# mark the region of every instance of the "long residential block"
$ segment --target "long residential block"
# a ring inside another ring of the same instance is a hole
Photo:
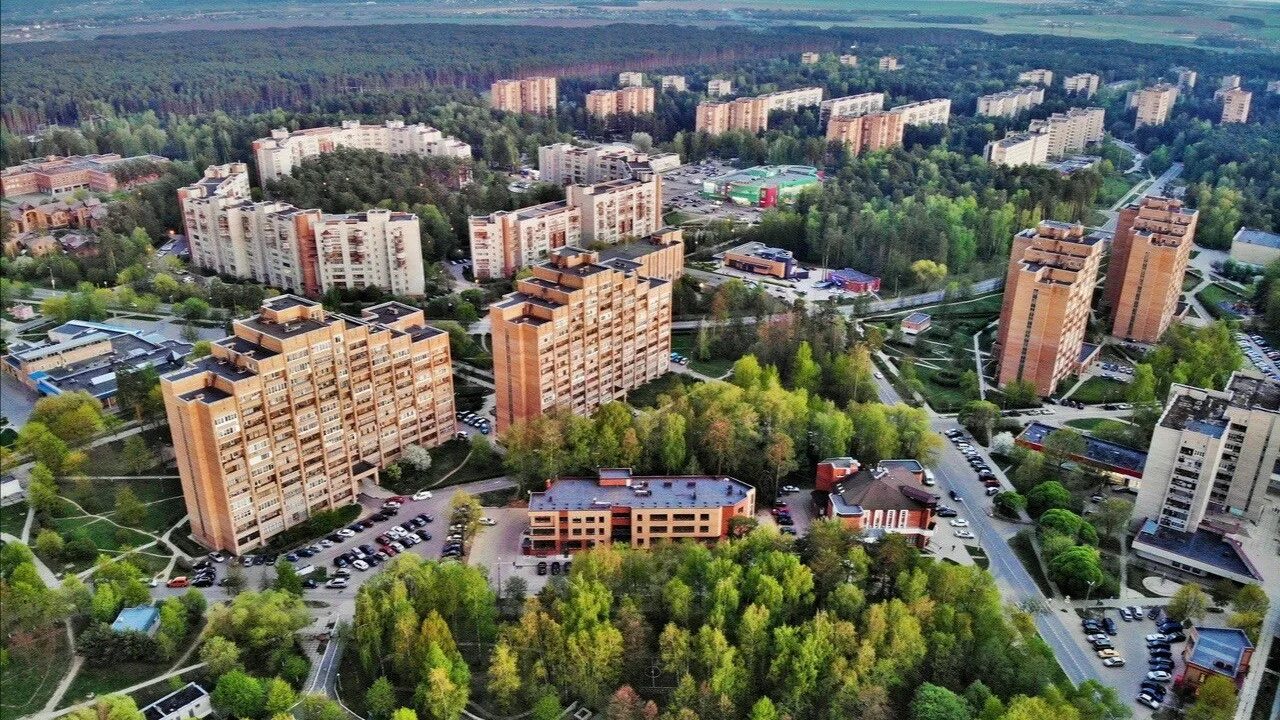
[[[825,124],[832,116],[861,115],[882,110],[884,106],[885,96],[884,92],[871,92],[825,100],[820,103],[820,121]]]
[[[591,183],[628,178],[644,172],[661,173],[679,166],[680,158],[676,153],[642,153],[630,144],[620,143],[582,147],[566,143],[555,143],[550,145],[540,146],[538,152],[540,177],[542,181],[561,185]]]
[[[356,502],[361,481],[377,482],[378,469],[397,459],[407,444],[435,447],[454,436],[454,414],[451,359],[447,333],[426,325],[422,311],[394,301],[366,309],[359,318],[326,312],[319,303],[288,294],[266,300],[256,315],[232,322],[233,335],[212,344],[212,354],[160,379],[193,536],[204,545],[238,554],[261,546],[280,533],[322,512]]]
[[[1069,94],[1080,94],[1087,98],[1091,98],[1098,90],[1100,83],[1100,77],[1092,73],[1081,73],[1064,77],[1064,91]]]
[[[892,112],[877,111],[862,115],[845,115],[833,116],[828,123],[826,138],[829,142],[841,142],[855,155],[901,145],[903,140],[903,129],[902,116]]]
[[[900,115],[904,126],[917,126],[937,124],[948,124],[951,105],[951,101],[947,98],[936,98],[927,100],[914,102],[892,108],[889,111]]]
[[[469,159],[471,155],[471,146],[455,138],[445,136],[438,130],[422,123],[407,125],[401,120],[389,120],[380,125],[366,125],[356,121],[343,121],[340,126],[318,127],[290,132],[283,128],[273,130],[270,137],[254,140],[252,147],[259,171],[260,183],[265,186],[268,181],[291,175],[293,168],[305,160],[341,148],[365,149],[393,155],[414,155]]]
[[[1104,109],[1100,107],[1071,108],[1065,113],[1053,113],[1049,118],[1030,121],[1028,132],[1038,132],[1046,135],[1046,151],[1049,157],[1058,157],[1083,150],[1088,145],[1100,142],[1104,139]]]
[[[1045,162],[1048,157],[1048,138],[1044,133],[1024,131],[1008,134],[1000,140],[989,142],[984,149],[984,158],[992,164],[1009,166],[1028,165],[1037,165]]]
[[[1112,335],[1132,341],[1151,344],[1157,343],[1168,327],[1179,305],[1183,281],[1192,250],[1199,212],[1185,208],[1180,200],[1149,196],[1120,210],[1110,254],[1104,292],[1105,303],[1111,309]]]
[[[1013,117],[1019,113],[1029,110],[1044,101],[1044,88],[1039,86],[1026,86],[1012,89],[979,97],[977,103],[977,115],[1000,117]]]

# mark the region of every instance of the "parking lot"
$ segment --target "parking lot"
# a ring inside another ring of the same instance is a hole
[[[761,208],[736,205],[732,203],[704,198],[700,194],[704,180],[730,173],[736,168],[727,163],[709,159],[696,164],[692,163],[675,168],[662,174],[664,210],[681,212],[688,215],[719,219],[726,219],[754,225],[765,211]]]
[[[1274,379],[1280,378],[1280,351],[1270,346],[1261,335],[1250,335],[1243,333],[1236,333],[1235,338],[1238,345],[1248,360],[1264,374]]]
[[[1094,648],[1088,640],[1080,622],[1070,624],[1074,640],[1084,649],[1093,662],[1097,663],[1109,685],[1115,687],[1120,697],[1134,708],[1135,717],[1143,718],[1152,716],[1153,709],[1136,701],[1142,684],[1150,670],[1146,636],[1160,633],[1151,614],[1153,608],[1143,606],[1143,618],[1139,620],[1126,620],[1122,618],[1119,607],[1109,606],[1100,606],[1095,609],[1075,611],[1078,616],[1110,620],[1114,625],[1115,635],[1106,633],[1108,640],[1124,663],[1122,667],[1106,667]],[[1173,667],[1167,671],[1171,677],[1177,677],[1183,669],[1181,654],[1183,647],[1183,641],[1170,642],[1169,653]],[[1172,701],[1172,681],[1161,681],[1161,685],[1167,688],[1169,693],[1164,699]]]

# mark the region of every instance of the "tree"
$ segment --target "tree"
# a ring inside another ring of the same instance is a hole
[[[238,595],[244,591],[247,586],[247,580],[243,568],[238,564],[230,564],[225,577],[225,586],[229,595],[234,596]]]
[[[1026,380],[1015,380],[1006,384],[1003,389],[1007,405],[1011,407],[1033,407],[1039,404],[1039,395],[1034,383]]]
[[[1108,498],[1102,502],[1091,517],[1092,522],[1102,535],[1110,537],[1115,535],[1126,527],[1132,514],[1133,508],[1133,502],[1120,498]]]
[[[288,683],[279,677],[267,681],[264,699],[264,706],[263,710],[266,715],[273,716],[279,713],[286,713],[297,701],[296,693]],[[380,716],[377,720],[384,720]]]
[[[117,490],[115,496],[115,509],[117,521],[123,525],[134,527],[142,525],[147,515],[147,508],[138,498],[130,485],[121,485]]]
[[[35,550],[41,557],[56,560],[61,556],[64,548],[64,540],[56,531],[49,529],[42,529],[37,536],[35,542]]]
[[[929,683],[918,686],[910,707],[910,715],[913,720],[969,720],[970,712],[964,698],[945,688]]]
[[[1005,491],[997,494],[993,499],[993,504],[1007,515],[1016,517],[1027,505],[1027,499],[1022,495],[1014,491]]]
[[[389,680],[384,676],[380,676],[367,690],[365,698],[365,706],[369,716],[374,720],[388,720],[391,716],[396,707],[396,700],[394,688]]]
[[[236,718],[255,718],[260,716],[264,708],[265,692],[261,681],[239,670],[233,670],[220,677],[211,696],[212,705],[223,713]]]
[[[1173,619],[1180,621],[1198,621],[1204,617],[1211,602],[1209,596],[1198,583],[1191,582],[1184,585],[1175,592],[1166,608],[1166,613]]]
[[[458,522],[463,525],[463,538],[473,538],[480,527],[479,521],[483,515],[483,509],[478,499],[466,491],[458,491],[451,497],[449,506],[451,516]]]
[[[157,458],[141,434],[134,434],[125,439],[122,452],[128,472],[133,475],[141,475],[157,465]]]
[[[202,320],[208,317],[211,309],[208,303],[200,298],[190,297],[173,307],[174,314],[190,322],[198,320]]]
[[[125,695],[108,695],[97,700],[93,705],[72,712],[64,716],[72,720],[143,720],[143,714],[138,708],[132,697]]]
[[[558,720],[562,712],[562,707],[557,697],[553,694],[548,693],[540,696],[533,706],[532,711],[532,720]]]
[[[792,363],[792,386],[796,389],[805,389],[812,395],[817,394],[821,380],[821,369],[813,358],[812,346],[806,341],[801,341],[797,347]]]
[[[1259,638],[1259,634],[1270,604],[1269,599],[1261,587],[1256,584],[1248,584],[1239,589],[1234,595],[1231,602],[1233,612],[1229,617],[1227,623],[1230,627],[1235,627],[1244,630],[1247,636],[1256,644]]]
[[[779,715],[772,701],[766,696],[760,698],[753,706],[748,720],[779,720]]]
[[[430,469],[432,462],[432,458],[429,451],[421,446],[416,444],[408,444],[402,449],[401,461],[419,473],[423,473]]]
[[[299,597],[303,595],[303,584],[302,580],[293,564],[287,561],[284,557],[280,557],[277,561],[275,566],[276,578],[273,586],[275,590],[286,592]]]
[[[1082,433],[1066,428],[1062,428],[1049,433],[1042,443],[1044,453],[1059,467],[1073,457],[1083,455],[1086,449],[1086,440]]]
[[[1226,677],[1214,674],[1209,676],[1201,686],[1194,702],[1184,713],[1185,720],[1230,720],[1234,715],[1237,702],[1237,690],[1235,684]]]
[[[488,676],[488,691],[494,698],[500,711],[507,713],[514,711],[522,682],[519,672],[516,655],[506,643],[499,643],[495,648],[490,660]]]
[[[1065,593],[1078,597],[1084,597],[1103,580],[1104,576],[1101,566],[1099,553],[1095,548],[1084,546],[1076,546],[1058,554],[1048,562],[1049,575]]]
[[[926,287],[933,287],[938,285],[947,277],[948,271],[947,265],[928,259],[920,259],[912,263],[910,267],[911,271],[915,276],[919,284]]]
[[[974,434],[976,439],[984,445],[990,441],[992,431],[1000,416],[1000,408],[993,403],[981,400],[974,400],[966,403],[962,406],[957,416],[957,420]]]
[[[407,708],[397,708],[392,714],[390,720],[417,720],[417,714],[413,709]]]
[[[1069,492],[1059,481],[1047,481],[1039,484],[1026,493],[1028,512],[1033,518],[1037,518],[1046,511],[1055,508],[1069,508],[1071,497]]]

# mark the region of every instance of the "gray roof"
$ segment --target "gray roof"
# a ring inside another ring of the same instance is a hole
[[[529,509],[535,511],[582,510],[593,509],[606,510],[613,506],[651,509],[716,508],[734,504],[746,498],[753,490],[752,486],[727,476],[632,476],[627,469],[601,469],[600,477],[607,480],[625,479],[628,484],[601,486],[599,478],[560,478],[553,481],[546,491],[531,493]]]
[[[1261,230],[1242,227],[1233,238],[1233,242],[1264,246],[1269,248],[1280,249],[1280,234],[1268,232]]]

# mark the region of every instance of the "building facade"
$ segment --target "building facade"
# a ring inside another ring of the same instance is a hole
[[[594,117],[605,118],[618,114],[646,114],[654,112],[655,92],[653,87],[635,86],[613,90],[599,89],[591,91],[586,97],[586,107],[588,114]]]
[[[1044,101],[1044,88],[1037,86],[1024,86],[979,97],[977,103],[977,115],[1000,117],[1013,117],[1038,105]]]
[[[1086,98],[1090,98],[1097,92],[1100,83],[1100,79],[1098,75],[1091,73],[1081,73],[1064,77],[1064,89],[1067,94],[1078,94],[1082,95]]]
[[[212,354],[160,379],[193,536],[206,546],[238,554],[265,544],[274,536],[320,512],[355,503],[361,480],[376,481],[378,469],[397,459],[406,444],[434,447],[454,437],[452,370],[448,334],[426,325],[422,311],[394,301],[366,309],[360,318],[327,313],[319,303],[284,294],[267,300],[256,315],[233,322],[233,335],[212,344]]]
[[[760,207],[771,207],[792,202],[803,191],[821,184],[822,172],[811,166],[783,165],[768,165],[748,168],[704,180],[700,194],[709,199],[727,200],[735,204]]]
[[[1249,114],[1252,96],[1251,92],[1238,88],[1231,88],[1222,93],[1223,109],[1221,117],[1221,123],[1247,123]]]
[[[672,281],[646,277],[636,271],[601,262],[599,254],[570,246],[553,251],[549,261],[532,267],[532,276],[517,281],[516,291],[490,306],[496,401],[497,432],[502,433],[517,422],[561,408],[582,416],[667,372],[670,362]]]
[[[816,64],[820,61],[821,57],[820,53],[811,51],[807,52],[803,52],[800,57],[801,64],[811,65]]]
[[[779,110],[794,111],[804,107],[821,105],[825,91],[820,87],[806,87],[788,90],[778,91],[759,96],[766,104],[766,113]]]
[[[729,79],[713,78],[708,81],[707,94],[712,97],[718,97],[727,96],[733,94],[733,88],[732,83]]]
[[[878,68],[883,71],[895,71],[901,69],[901,66],[899,60],[896,56],[882,56],[878,62]]]
[[[1178,681],[1179,685],[1195,694],[1209,677],[1217,676],[1226,677],[1240,690],[1249,671],[1255,647],[1244,631],[1238,628],[1193,626],[1189,630],[1182,654],[1184,669]]]
[[[639,152],[634,146],[622,143],[581,147],[566,143],[556,143],[540,147],[538,152],[540,176],[541,181],[562,185],[592,183],[629,178],[646,172],[661,173],[679,166],[681,158],[673,153],[661,153],[655,154]]]
[[[1178,95],[1178,87],[1162,83],[1135,92],[1130,96],[1129,105],[1136,108],[1135,127],[1164,124],[1168,119]]]
[[[1230,258],[1235,261],[1260,267],[1264,267],[1280,259],[1280,234],[1256,229],[1241,227],[1233,237],[1230,253]]]
[[[1050,70],[1041,68],[1024,71],[1019,74],[1017,80],[1020,83],[1039,84],[1047,87],[1053,84],[1054,73]]]
[[[872,112],[883,110],[885,98],[884,92],[871,92],[825,100],[820,103],[820,122],[826,123],[833,116],[862,115]]]
[[[917,126],[937,124],[946,124],[949,120],[951,101],[947,98],[936,98],[927,100],[914,102],[892,108],[890,111],[902,116],[902,122],[904,126]]]
[[[838,61],[840,65],[851,67],[857,67],[859,63],[859,59],[857,55],[849,54],[843,54],[838,56]]]
[[[992,164],[1011,166],[1045,163],[1048,157],[1048,139],[1045,134],[1038,132],[1018,132],[1009,134],[1001,140],[990,142],[984,147],[984,158]]]
[[[1028,132],[1045,134],[1046,152],[1049,157],[1061,157],[1068,154],[1082,151],[1089,145],[1101,142],[1104,137],[1104,109],[1100,107],[1087,107],[1083,108],[1073,108],[1064,113],[1054,113],[1047,119],[1032,120],[1028,128]]]
[[[902,145],[904,127],[902,121],[902,115],[892,112],[877,111],[862,115],[845,115],[833,116],[828,123],[826,138],[828,142],[839,142],[856,154]]]
[[[273,130],[270,137],[254,140],[252,147],[259,171],[260,182],[264,187],[268,182],[291,174],[293,168],[305,160],[341,148],[365,149],[393,155],[415,155],[467,159],[471,158],[471,149],[469,145],[455,138],[445,136],[438,130],[421,123],[408,125],[399,120],[389,120],[380,125],[364,125],[357,121],[343,121],[340,126],[319,127],[290,132],[283,128]]]
[[[151,182],[159,177],[159,166],[170,162],[166,157],[147,155],[126,158],[114,153],[76,156],[50,156],[26,160],[18,165],[5,168],[0,172],[0,197],[12,197],[29,194],[65,195],[82,189],[94,192],[113,192]],[[134,173],[126,180],[117,179],[116,172],[131,164],[147,168],[146,172]]]
[[[557,81],[556,77],[537,76],[523,79],[504,79],[495,81],[491,87],[490,104],[493,109],[502,111],[535,114],[545,114],[555,112],[557,104]]]
[[[476,279],[489,279],[512,276],[520,269],[545,260],[557,248],[579,244],[583,227],[581,209],[571,205],[566,201],[553,201],[512,211],[498,211],[486,216],[471,216],[468,221],[473,272]]]
[[[66,198],[38,204],[29,202],[21,202],[7,208],[3,221],[8,224],[12,236],[68,228],[97,230],[105,223],[108,213],[107,205],[95,197],[88,197],[81,200]]]
[[[1167,329],[1178,307],[1184,278],[1192,249],[1199,212],[1185,208],[1181,201],[1162,197],[1148,196],[1120,211],[1110,253],[1103,300],[1110,310],[1113,336],[1136,342],[1155,344]]]
[[[570,205],[581,209],[582,237],[585,242],[615,244],[627,238],[641,238],[656,232],[662,225],[661,217],[662,199],[660,175],[649,173],[640,177],[619,179],[600,183],[571,185],[567,189],[567,200]]]
[[[549,480],[545,491],[531,493],[529,503],[529,534],[524,541],[523,554],[541,556],[561,554],[619,542],[642,548],[682,541],[714,542],[729,537],[733,517],[752,518],[755,512],[755,488],[728,476],[635,476],[628,468],[600,468],[595,478],[559,478]]]
[[[1083,342],[1103,247],[1102,237],[1095,234],[1085,235],[1082,225],[1043,220],[1037,228],[1024,230],[1014,236],[1006,282],[995,352],[998,358],[998,381],[1001,386],[1014,381],[1031,382],[1041,396],[1051,395],[1064,377],[1077,373],[1093,359],[1099,348]]]
[[[665,75],[660,78],[661,89],[664,91],[679,92],[687,91],[687,85],[686,78],[682,75]]]
[[[825,514],[850,529],[861,532],[864,537],[877,539],[887,534],[905,535],[915,547],[923,549],[933,535],[936,522],[935,514],[940,498],[924,486],[925,468],[916,460],[883,460],[874,467],[862,469],[857,460],[849,457],[826,459],[817,465],[817,489],[825,495]]]
[[[313,231],[316,243],[318,282],[322,293],[331,288],[358,289],[369,287],[383,288],[396,295],[422,295],[425,281],[418,217],[414,214],[381,209],[371,209],[360,213],[321,215],[316,222]]]
[[[644,85],[644,73],[633,71],[624,71],[619,74],[618,79],[618,87],[640,87]]]
[[[1171,69],[1176,78],[1176,84],[1179,89],[1186,91],[1192,90],[1195,86],[1197,81],[1198,75],[1197,71],[1184,67],[1179,66]]]

